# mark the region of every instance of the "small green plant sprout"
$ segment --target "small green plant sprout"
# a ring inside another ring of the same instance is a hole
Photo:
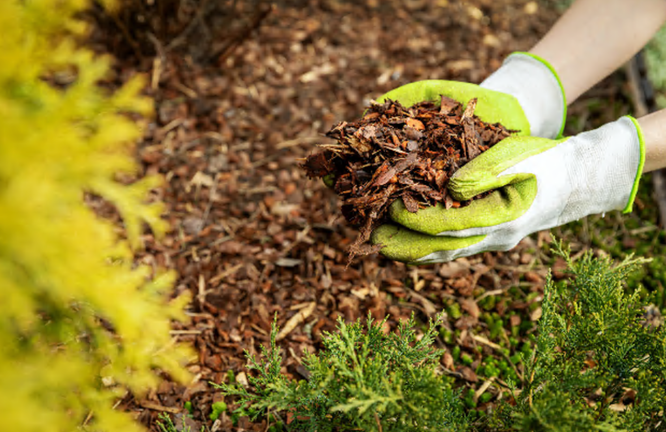
[[[299,431],[399,431],[403,432],[431,430],[436,431],[467,431],[469,424],[459,393],[454,391],[446,377],[435,372],[443,351],[431,348],[437,334],[436,326],[442,316],[432,322],[420,338],[415,329],[417,324],[414,318],[400,323],[396,331],[386,334],[381,330],[387,319],[377,323],[369,315],[364,325],[359,321],[349,324],[339,318],[336,333],[325,333],[321,352],[317,355],[304,352],[303,363],[310,374],[309,380],[294,381],[280,373],[282,359],[276,343],[277,323],[272,325],[270,348],[262,347],[262,361],[247,353],[248,369],[253,372],[248,378],[248,388],[232,384],[217,385],[227,397],[236,397],[240,407],[234,412],[255,418],[271,416],[267,413],[289,413],[292,419],[288,430]]]
[[[218,402],[213,403],[211,407],[212,411],[209,417],[213,421],[218,419],[220,415],[226,411],[227,409],[227,405],[226,403],[222,401],[218,401]]]
[[[190,425],[187,424],[187,415],[180,415],[180,426],[176,426],[171,418],[168,414],[164,413],[159,413],[159,418],[156,422],[160,432],[193,432]],[[203,425],[199,432],[204,432],[205,429]]]
[[[159,419],[156,423],[159,428],[161,432],[179,432],[173,421],[169,415],[165,413],[160,413],[158,417]],[[184,427],[184,420],[183,425]]]
[[[186,401],[184,404],[184,408],[187,410],[190,415],[193,415],[193,406],[191,401]]]

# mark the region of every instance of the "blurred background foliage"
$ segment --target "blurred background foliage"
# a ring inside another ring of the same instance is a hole
[[[656,102],[658,108],[666,108],[666,27],[662,27],[651,41],[645,48],[645,53],[649,77],[656,91]]]
[[[4,413],[3,424],[17,431],[71,431],[83,424],[85,430],[122,431],[141,430],[128,415],[111,409],[114,401],[128,390],[141,393],[157,383],[161,370],[182,381],[188,375],[181,366],[189,357],[188,351],[172,344],[169,333],[171,318],[184,319],[183,307],[189,298],[169,299],[175,274],[134,263],[133,251],[140,247],[145,222],[157,236],[168,228],[161,219],[162,205],[147,202],[148,193],[161,183],[158,176],[132,182],[119,182],[118,173],[135,173],[133,143],[142,135],[135,119],[152,112],[152,102],[138,95],[143,81],[135,78],[113,93],[99,86],[109,71],[110,60],[81,47],[75,42],[86,35],[86,25],[75,17],[87,4],[82,0],[0,1],[0,153],[0,298],[4,309],[0,321],[0,404]],[[86,201],[104,200],[113,204],[123,218],[124,229],[96,215]]]

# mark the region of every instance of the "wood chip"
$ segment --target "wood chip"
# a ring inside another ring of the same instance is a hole
[[[280,330],[276,338],[278,341],[283,339],[290,333],[299,325],[305,321],[314,311],[316,307],[316,302],[309,302],[307,306],[302,309],[288,320],[285,324]]]
[[[458,371],[462,376],[464,379],[470,382],[474,383],[478,382],[478,378],[476,374],[471,368],[464,366],[460,368],[459,367]]]
[[[541,318],[542,314],[542,309],[540,306],[530,313],[530,319],[533,321],[537,321]]]
[[[140,401],[139,404],[144,408],[162,412],[167,412],[173,414],[177,414],[181,412],[180,408],[164,406],[160,404],[148,401]]]
[[[463,310],[467,311],[472,317],[477,318],[478,318],[480,314],[480,310],[475,300],[470,298],[471,299],[461,299],[459,302]]]
[[[448,115],[454,112],[456,108],[460,106],[459,102],[443,95],[441,97],[440,111],[438,112],[443,115]]]
[[[425,128],[424,124],[420,121],[416,119],[408,118],[406,121],[407,126],[419,131],[421,131],[425,129]]]
[[[406,194],[405,193],[402,198],[406,209],[410,212],[412,213],[416,213],[419,209],[418,202],[414,199],[412,195]]]

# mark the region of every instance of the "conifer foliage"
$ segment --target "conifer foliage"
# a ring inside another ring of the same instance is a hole
[[[414,321],[401,324],[397,332],[385,336],[369,318],[366,329],[359,323],[348,325],[340,320],[337,333],[325,336],[323,351],[319,355],[305,354],[304,365],[311,375],[308,381],[291,381],[280,373],[281,358],[273,336],[272,346],[263,352],[265,359],[260,362],[250,355],[248,368],[257,373],[249,380],[250,388],[226,385],[220,386],[227,395],[239,397],[235,415],[261,416],[270,413],[286,413],[292,421],[289,430],[326,431],[367,430],[371,431],[408,430],[525,432],[544,431],[657,431],[665,428],[664,408],[666,404],[666,331],[663,325],[646,319],[650,298],[642,299],[637,292],[627,294],[624,282],[629,274],[643,263],[643,259],[628,260],[616,265],[608,258],[595,258],[589,251],[574,262],[560,244],[556,244],[556,252],[567,260],[571,276],[567,281],[547,281],[536,349],[523,356],[522,380],[502,386],[503,397],[480,416],[465,413],[467,407],[454,389],[461,384],[450,383],[436,372],[441,351],[433,350],[433,325],[420,339],[416,337]]]
[[[646,311],[650,311],[649,299],[641,299],[638,292],[626,293],[624,282],[629,274],[646,261],[642,259],[626,260],[615,267],[609,258],[595,258],[588,252],[574,263],[567,252],[558,243],[555,250],[566,259],[572,276],[568,283],[555,283],[551,280],[547,285],[543,303],[536,349],[532,358],[525,359],[526,369],[516,406],[505,405],[498,411],[499,430],[539,431],[544,430],[570,431],[593,430],[644,431],[663,430],[665,423],[663,408],[666,404],[666,331],[661,323],[653,323],[646,319]]]
[[[144,221],[159,235],[166,229],[160,204],[146,204],[147,193],[158,184],[159,178],[150,177],[127,186],[115,180],[115,174],[136,170],[131,143],[140,136],[140,130],[124,113],[149,114],[151,102],[138,96],[142,81],[133,80],[114,93],[103,90],[98,84],[109,72],[109,60],[77,46],[75,39],[84,35],[87,27],[73,16],[86,4],[80,0],[0,0],[0,217],[0,346],[0,400],[4,425],[18,431],[70,431],[85,423],[88,430],[129,431],[141,429],[128,416],[112,409],[113,400],[127,388],[140,393],[157,382],[156,368],[182,379],[187,376],[181,366],[188,352],[170,345],[169,318],[184,318],[182,310],[186,297],[168,302],[174,275],[165,271],[156,275],[150,267],[133,264],[133,249],[139,246]],[[91,192],[114,204],[124,219],[124,234],[111,222],[98,218],[84,202],[84,193]]]
[[[245,387],[223,384],[219,386],[226,394],[240,397],[241,407],[234,415],[247,415],[256,418],[270,411],[286,412],[292,419],[290,430],[323,432],[345,430],[382,431],[466,431],[467,423],[458,394],[452,390],[449,379],[435,372],[437,363],[443,352],[430,347],[438,333],[433,322],[421,338],[417,337],[415,319],[400,324],[396,332],[385,334],[383,328],[386,320],[376,323],[369,316],[365,326],[359,321],[347,325],[340,317],[336,334],[325,333],[323,350],[319,355],[304,353],[303,363],[310,374],[309,381],[293,381],[280,374],[282,356],[275,342],[277,330],[274,322],[270,349],[263,349],[264,360],[260,362],[254,356],[247,354],[250,370],[255,370],[258,376],[248,378],[255,392],[249,392]]]

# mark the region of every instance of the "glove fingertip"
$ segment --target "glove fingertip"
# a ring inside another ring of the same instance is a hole
[[[460,201],[466,201],[472,198],[480,193],[477,186],[477,182],[468,180],[462,176],[458,176],[454,175],[449,181],[448,186],[448,190],[451,195],[455,200]]]
[[[402,227],[390,224],[386,224],[378,227],[372,232],[370,240],[373,245],[381,245],[382,247],[379,252],[387,258],[398,261],[409,263],[413,262],[417,257],[411,256],[408,245],[405,245],[403,241],[406,229]]]

